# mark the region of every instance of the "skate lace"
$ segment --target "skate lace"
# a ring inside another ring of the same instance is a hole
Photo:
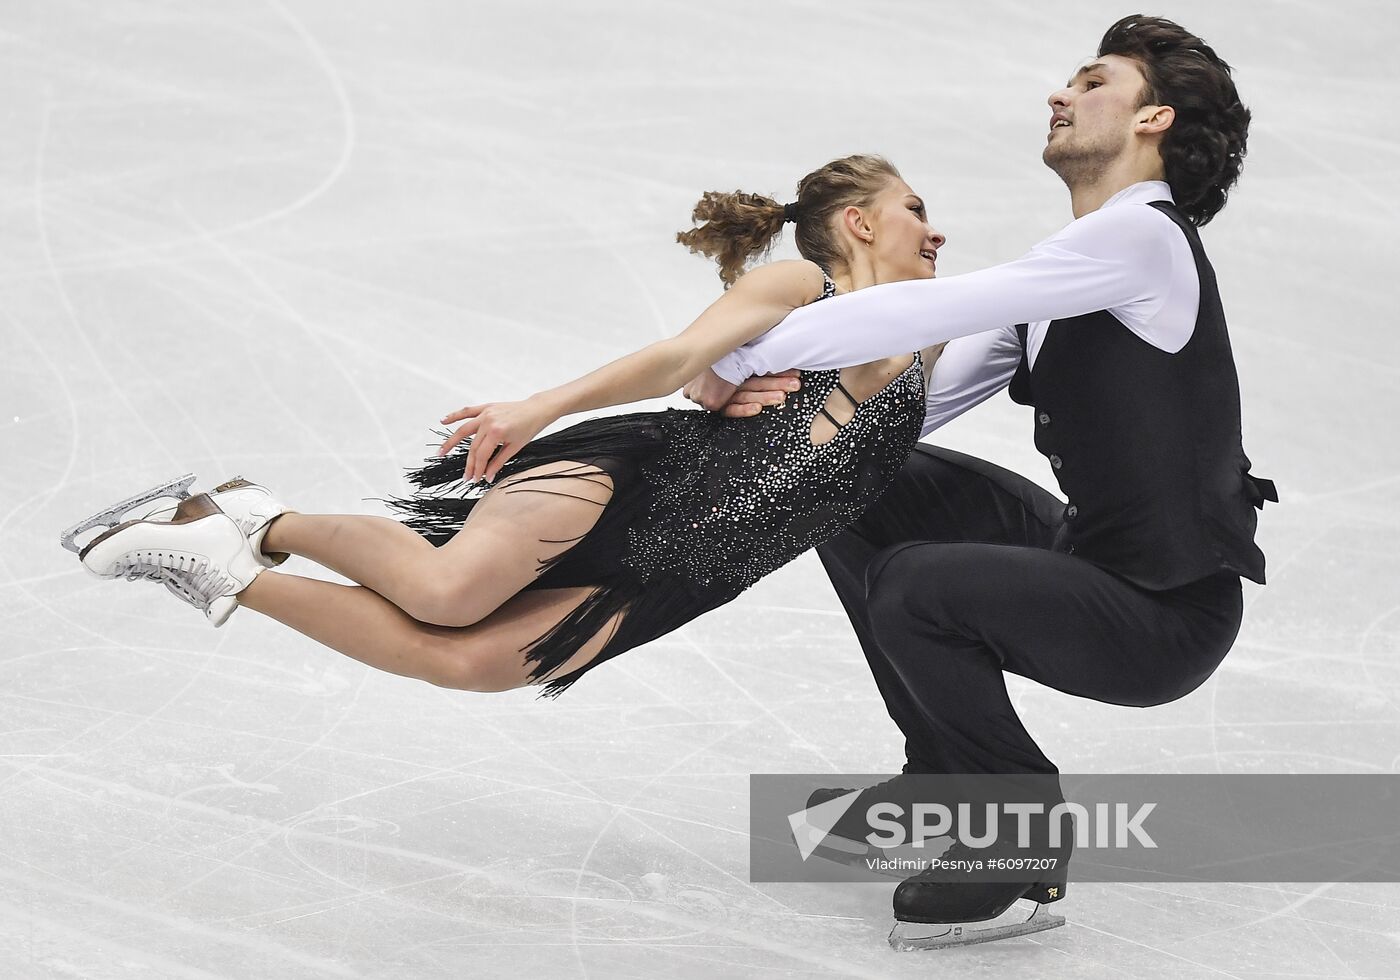
[[[196,571],[201,565],[207,564],[207,559],[193,555],[169,552],[142,551],[129,553],[118,560],[115,566],[116,575],[124,577],[130,582],[139,578],[162,579],[167,571],[190,572]]]
[[[166,552],[133,552],[122,559],[118,564],[117,574],[131,581],[142,578],[165,582],[168,589],[188,603],[207,609],[212,600],[226,593],[233,581],[226,571],[211,563],[207,557]]]
[[[188,604],[203,611],[208,611],[209,601],[195,591],[180,573],[171,571],[166,571],[159,577],[169,592]]]

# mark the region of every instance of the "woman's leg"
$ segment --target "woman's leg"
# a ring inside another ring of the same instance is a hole
[[[364,515],[285,514],[271,522],[262,545],[264,552],[287,552],[307,557],[373,590],[416,620],[448,628],[477,624],[539,576],[543,563],[569,548],[592,528],[612,495],[612,479],[597,467],[564,460],[522,472],[493,488],[476,504],[464,528],[440,548],[394,519]],[[547,473],[562,474],[560,478],[523,483],[527,478]]]
[[[523,650],[562,619],[590,594],[591,588],[545,589],[519,593],[476,625],[454,628],[422,623],[370,588],[335,584],[273,571],[264,571],[238,597],[240,604],[270,617],[343,654],[375,668],[449,688],[488,692],[509,690],[529,684],[530,664],[526,663]],[[623,614],[618,614],[554,674],[562,677],[592,660],[610,638]]]

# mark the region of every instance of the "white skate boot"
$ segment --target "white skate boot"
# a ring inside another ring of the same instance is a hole
[[[290,556],[284,552],[264,554],[261,546],[272,519],[286,513],[295,513],[278,501],[266,487],[252,483],[239,476],[216,486],[209,495],[219,509],[235,521],[249,540],[255,558],[262,566],[271,568],[281,564]],[[175,515],[177,504],[165,504],[150,511],[141,519],[149,521],[169,521]]]
[[[80,560],[89,571],[102,578],[163,578],[171,592],[201,609],[216,628],[223,625],[238,605],[236,596],[266,568],[255,557],[248,539],[233,519],[222,513],[207,494],[198,494],[180,502],[169,522],[141,520],[126,522],[105,532],[80,551]]]

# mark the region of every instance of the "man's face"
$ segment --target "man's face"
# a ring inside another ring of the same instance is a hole
[[[1117,55],[1106,55],[1089,60],[1079,67],[1064,88],[1053,93],[1047,100],[1052,112],[1043,161],[1072,186],[1082,180],[1091,180],[1104,171],[1129,146],[1146,83],[1137,61]]]

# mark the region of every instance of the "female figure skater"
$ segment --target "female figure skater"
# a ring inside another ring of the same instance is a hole
[[[540,430],[564,415],[671,394],[724,354],[764,333],[798,306],[882,282],[932,277],[943,237],[928,224],[923,203],[885,159],[852,155],[803,177],[794,205],[744,193],[705,193],[679,242],[716,259],[727,291],[683,332],[525,401],[468,407],[442,420],[465,422],[426,464],[410,473],[414,498],[387,501],[407,518],[293,513],[262,487],[237,478],[207,494],[188,495],[193,475],[124,502],[69,529],[62,540],[98,576],[158,579],[220,626],[238,605],[248,606],[370,666],[452,688],[494,692],[539,682],[553,696],[603,660],[662,635],[735,597],[750,584],[847,527],[886,489],[920,435],[926,383],[938,348],[837,370],[807,372],[785,403],[740,419],[677,409],[589,420],[537,439]],[[800,260],[772,262],[739,277],[749,257],[767,251],[785,221],[795,221]],[[357,588],[269,571],[289,554],[305,556],[361,584]],[[143,503],[170,496],[186,498],[130,522],[121,519]],[[75,535],[100,525],[110,529],[80,549]],[[484,494],[472,490],[482,479],[493,484]]]

